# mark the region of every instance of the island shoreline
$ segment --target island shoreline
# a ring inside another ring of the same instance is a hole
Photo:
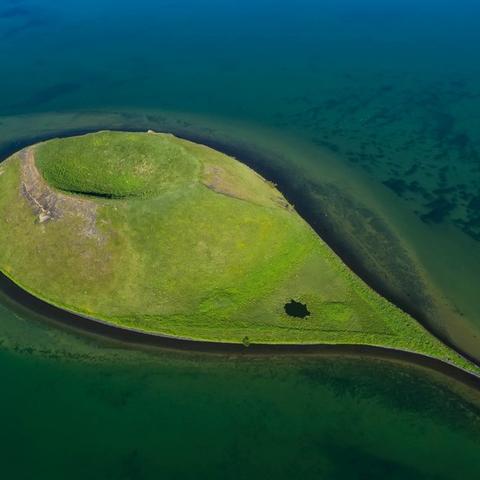
[[[57,326],[63,326],[74,332],[92,335],[108,339],[121,344],[144,347],[154,347],[170,350],[205,354],[228,355],[235,355],[257,357],[280,355],[284,356],[293,355],[297,356],[330,355],[365,357],[383,360],[395,360],[409,364],[431,369],[470,387],[480,390],[480,376],[446,361],[420,353],[380,346],[353,344],[276,344],[254,343],[247,346],[240,343],[205,341],[148,332],[116,326],[107,322],[61,308],[41,299],[25,290],[0,271],[0,290],[12,301],[24,308],[38,314]]]
[[[248,347],[240,344],[204,341],[152,333],[121,327],[56,306],[28,292],[5,275],[0,271],[0,289],[9,296],[22,305],[46,316],[52,320],[66,324],[72,327],[125,342],[147,345],[154,345],[181,350],[193,350],[207,352],[214,350],[218,353],[259,353],[265,354],[284,353],[317,353],[321,350],[342,353],[354,352],[356,354],[379,356],[379,352],[388,352],[389,357],[398,355],[404,360],[409,357],[411,363],[422,363],[439,364],[480,381],[480,376],[448,362],[424,354],[381,346],[345,344],[253,344]],[[181,138],[203,144],[239,159],[248,166],[255,169],[264,177],[279,183],[282,192],[289,201],[296,199],[299,206],[298,212],[317,234],[323,239],[325,233],[319,224],[318,217],[314,222],[306,204],[306,199],[302,198],[298,188],[288,187],[288,183],[284,178],[284,173],[268,167],[267,157],[262,154],[255,154],[249,149],[240,145],[233,145],[179,129],[172,129],[167,132],[172,133]],[[351,256],[346,262],[342,249],[331,238],[327,238],[326,243],[340,258],[344,263],[375,291],[409,314],[432,335],[461,356],[478,366],[477,360],[468,355],[433,331],[425,321],[419,320],[419,316],[404,305],[384,293],[386,289],[379,287],[362,273],[362,269],[353,265]],[[0,153],[0,162],[23,147],[53,138],[87,134],[100,129],[66,129],[56,134],[40,136],[17,142],[13,142]],[[145,129],[121,128],[115,131],[143,132]],[[47,307],[52,309],[46,314]],[[32,308],[34,304],[39,310]]]

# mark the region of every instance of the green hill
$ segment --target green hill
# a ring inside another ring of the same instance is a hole
[[[433,337],[414,320],[374,292],[350,271],[299,215],[272,184],[238,161],[212,149],[167,134],[143,133],[101,132],[82,136],[48,141],[22,150],[0,165],[0,270],[27,291],[59,307],[125,328],[184,338],[222,342],[306,344],[329,343],[377,345],[426,354],[471,370],[475,367]]]

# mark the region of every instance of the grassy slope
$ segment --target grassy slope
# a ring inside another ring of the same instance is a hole
[[[430,335],[418,323],[376,294],[344,266],[328,247],[291,208],[285,208],[285,201],[279,192],[245,166],[213,150],[168,135],[108,133],[43,143],[36,148],[37,164],[47,179],[59,189],[110,194],[118,198],[87,197],[96,207],[96,235],[85,234],[85,219],[76,211],[65,208],[60,218],[39,224],[31,206],[20,192],[21,172],[19,155],[0,165],[0,269],[29,291],[54,304],[122,326],[152,332],[213,341],[240,342],[245,338],[257,343],[353,343],[377,345],[420,352],[449,361],[467,369],[475,368]],[[304,320],[287,317],[282,306],[292,298],[307,303],[311,316]],[[138,180],[138,168],[151,174]],[[142,153],[141,162],[134,153],[139,147]]]
[[[66,142],[59,138],[43,144],[37,160],[39,169],[50,184],[61,190],[112,196],[117,198],[137,196],[146,196],[159,193],[166,188],[176,188],[192,180],[196,175],[197,162],[185,152],[183,147],[165,136],[140,135],[133,133],[113,132],[106,134],[88,136],[87,145],[84,137],[73,137]],[[95,155],[90,154],[94,148]],[[116,137],[122,141],[115,141]]]

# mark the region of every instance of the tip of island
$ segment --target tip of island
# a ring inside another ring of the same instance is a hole
[[[123,329],[182,339],[225,343],[309,345],[323,344],[364,345],[417,353],[441,360],[478,375],[479,369],[432,335],[415,320],[375,292],[353,273],[301,217],[273,184],[239,161],[211,148],[164,133],[102,131],[86,135],[50,140],[25,148],[0,164],[0,271],[28,293],[61,309]]]

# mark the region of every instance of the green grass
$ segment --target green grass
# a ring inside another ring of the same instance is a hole
[[[34,147],[36,164],[44,179],[36,184],[38,200],[48,209],[54,199],[55,217],[40,223],[39,210],[18,186],[25,180],[24,161],[19,153],[0,166],[0,269],[25,289],[52,304],[126,328],[199,340],[240,343],[247,337],[250,343],[315,344],[319,343],[375,345],[426,354],[478,373],[478,369],[432,336],[413,319],[379,296],[352,273],[291,207],[274,187],[243,164],[214,150],[164,134],[103,132],[95,134],[47,142]],[[284,305],[292,299],[306,303],[311,315],[305,319],[291,318],[284,312]]]
[[[198,165],[194,158],[190,157],[179,142],[172,141],[168,136],[160,137],[144,134],[113,132],[101,132],[97,134],[67,139],[56,139],[41,145],[37,152],[37,164],[47,181],[55,188],[66,191],[119,197],[143,196],[155,194],[165,190],[189,183],[195,178]]]

